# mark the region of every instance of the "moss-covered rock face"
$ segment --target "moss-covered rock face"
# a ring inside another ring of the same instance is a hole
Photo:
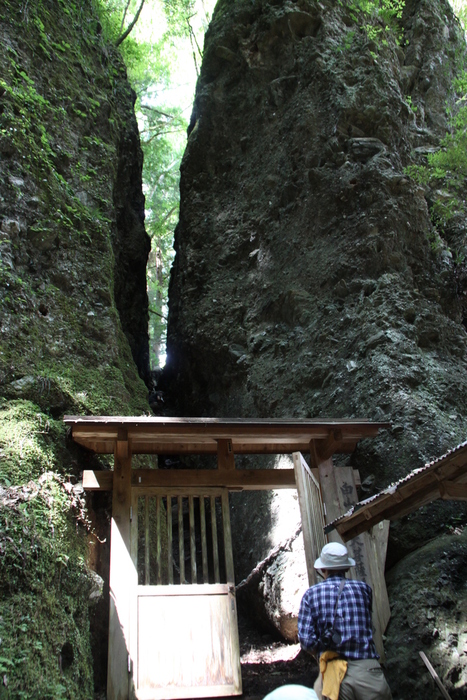
[[[105,672],[93,673],[89,611],[93,579],[87,567],[89,535],[77,484],[83,468],[92,465],[93,458],[69,443],[61,419],[64,413],[140,415],[149,411],[144,379],[148,370],[147,307],[145,268],[150,243],[144,229],[144,201],[141,184],[142,158],[133,106],[135,100],[117,51],[105,43],[90,0],[71,2],[60,0],[5,0],[0,7],[0,304],[0,686],[0,698],[69,698],[87,700],[93,696],[93,674],[105,685]],[[108,516],[101,519],[108,528]],[[102,659],[100,648],[94,654]]]
[[[89,626],[89,610],[93,581],[86,567],[87,542],[83,531],[77,531],[77,519],[86,526],[84,506],[78,489],[55,474],[50,472],[22,487],[0,488],[0,634],[2,639],[0,665],[2,684],[0,698],[73,698],[88,700],[93,696],[93,672],[91,658]]]

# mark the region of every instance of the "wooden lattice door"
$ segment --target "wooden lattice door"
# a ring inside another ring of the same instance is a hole
[[[155,700],[177,698],[199,698],[237,695],[242,693],[228,494],[227,489],[179,490],[132,488],[131,555],[139,579],[131,597],[130,628],[130,655],[132,662],[130,695],[140,700]]]

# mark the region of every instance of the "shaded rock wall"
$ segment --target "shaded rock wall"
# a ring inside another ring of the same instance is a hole
[[[67,441],[62,414],[95,414],[140,415],[149,411],[146,387],[141,379],[148,373],[147,303],[145,269],[150,243],[144,229],[144,201],[141,176],[142,156],[134,110],[134,97],[119,53],[103,39],[101,26],[88,0],[71,3],[8,0],[0,5],[0,295],[0,615],[2,697],[68,697],[89,700],[95,689],[105,690],[109,598],[95,593],[95,581],[108,581],[108,547],[110,512],[108,493],[89,500],[96,510],[89,519],[79,481],[83,468],[108,468],[109,460],[99,459]]]
[[[466,334],[461,289],[451,246],[465,248],[465,220],[459,215],[456,231],[435,232],[429,214],[430,194],[406,176],[404,168],[438,146],[447,129],[446,107],[455,105],[451,82],[465,54],[464,38],[445,0],[408,0],[398,31],[404,30],[400,46],[380,21],[359,15],[347,2],[258,2],[219,2],[207,35],[186,152],[182,163],[180,220],[175,237],[176,255],[170,284],[167,379],[170,383],[174,414],[188,415],[286,417],[363,417],[391,421],[393,427],[376,439],[362,442],[349,460],[360,472],[370,494],[464,440],[467,429],[466,380]],[[275,495],[241,494],[232,499],[237,574],[241,578],[269,553],[271,525],[281,532],[281,516]],[[391,527],[388,565],[452,526],[466,523],[465,504],[434,503]],[[283,525],[283,540],[292,533]]]
[[[433,232],[424,191],[403,173],[414,149],[434,147],[447,128],[445,105],[451,101],[450,82],[463,49],[462,35],[447,2],[408,2],[404,15],[405,44],[370,40],[346,9],[331,3],[257,3],[219,4],[206,38],[205,58],[195,101],[193,124],[182,166],[180,222],[176,234],[176,256],[171,280],[168,343],[168,365],[177,412],[187,415],[365,417],[392,421],[394,430],[360,447],[352,459],[364,478],[372,474],[375,488],[381,487],[466,438],[466,334],[455,279],[455,265],[446,246],[434,252],[430,243]],[[411,110],[406,95],[411,95],[418,112]]]

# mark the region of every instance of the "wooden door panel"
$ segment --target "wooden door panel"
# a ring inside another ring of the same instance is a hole
[[[139,585],[135,585],[131,608],[131,647],[133,696],[138,700],[162,700],[215,697],[239,695],[242,690],[228,499],[228,492],[219,490],[200,493],[193,490],[164,492],[158,489],[144,490],[134,488],[133,493],[132,558],[138,570]]]
[[[293,459],[302,525],[303,537],[309,585],[315,585],[318,581],[314,565],[315,560],[319,557],[322,547],[327,543],[328,537],[324,533],[325,520],[320,487],[310,468],[300,452],[293,454]]]
[[[162,590],[149,590],[157,587],[141,587],[138,596],[138,663],[136,683],[138,699],[155,698],[174,698],[199,697],[211,697],[240,694],[241,689],[236,658],[238,632],[236,623],[235,598],[228,585],[176,587],[177,592]]]

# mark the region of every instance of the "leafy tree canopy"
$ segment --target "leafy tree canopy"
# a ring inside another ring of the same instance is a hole
[[[129,79],[137,94],[136,111],[144,155],[143,182],[146,201],[146,227],[152,242],[147,277],[150,312],[149,329],[151,362],[152,368],[163,363],[165,348],[168,282],[173,255],[173,235],[179,212],[179,167],[186,140],[186,131],[190,115],[195,83],[201,59],[203,38],[214,4],[213,0],[98,0],[103,29],[109,41],[120,47],[127,69]]]

